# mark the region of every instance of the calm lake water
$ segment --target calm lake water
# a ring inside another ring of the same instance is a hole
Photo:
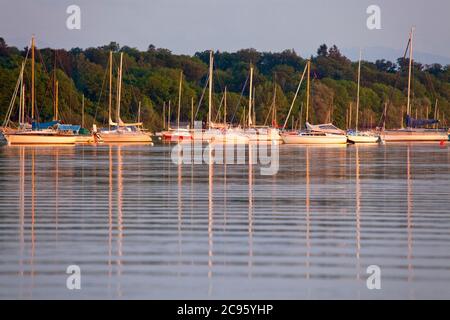
[[[0,147],[0,298],[206,298],[321,299],[450,298],[450,154],[448,146],[433,144],[326,147],[280,146],[280,166],[278,174],[271,176],[260,175],[259,165],[238,164],[218,165],[176,165],[171,162],[171,145],[44,147]],[[66,269],[70,264],[81,267],[81,290],[68,290]],[[377,264],[381,269],[381,290],[368,290],[366,268]]]

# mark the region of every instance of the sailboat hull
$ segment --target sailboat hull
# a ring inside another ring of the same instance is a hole
[[[95,143],[97,142],[94,136],[92,135],[77,135],[76,138],[76,143],[79,144],[90,144]]]
[[[415,142],[448,141],[448,134],[444,131],[439,131],[429,130],[431,131],[423,130],[418,131],[416,130],[387,130],[382,133],[381,136],[382,139],[387,142]]]
[[[192,136],[190,132],[186,130],[168,130],[170,131],[166,131],[162,132],[162,136],[164,140],[169,141],[175,142],[182,141],[188,141],[192,140]]]
[[[378,136],[374,136],[356,135],[348,135],[347,138],[350,142],[357,144],[361,144],[378,143],[380,138]]]
[[[117,132],[101,132],[100,136],[104,143],[151,143],[152,141],[151,136],[148,134],[136,132],[125,133]]]
[[[236,144],[246,144],[249,142],[249,138],[246,136],[238,133],[226,132],[225,133],[221,133],[217,134],[212,137],[211,142],[225,143]]]
[[[250,141],[254,142],[256,142],[280,141],[281,137],[278,130],[276,129],[269,128],[267,129],[253,129],[244,131],[244,134],[248,137]]]
[[[205,130],[192,130],[191,132],[192,140],[196,141],[200,141],[207,142],[212,141],[216,136],[221,134],[221,131],[216,129],[209,129]]]
[[[281,136],[284,143],[287,144],[291,144],[314,145],[319,145],[340,144],[347,144],[347,137],[344,135],[297,135],[287,134]]]
[[[5,134],[4,136],[7,141],[8,145],[66,145],[75,144],[76,140],[76,136],[64,135],[43,135],[37,134],[39,135],[27,134]]]

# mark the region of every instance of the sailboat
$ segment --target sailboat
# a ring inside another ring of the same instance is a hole
[[[152,142],[150,134],[141,130],[143,124],[142,122],[132,123],[124,123],[120,116],[122,82],[123,64],[123,52],[120,53],[120,61],[117,84],[116,118],[116,122],[112,122],[112,66],[113,62],[112,51],[110,51],[109,64],[109,118],[108,129],[102,129],[99,133],[102,140],[106,143],[148,143]]]
[[[239,129],[235,128],[231,128],[227,123],[226,118],[227,120],[227,88],[225,87],[223,100],[224,102],[224,120],[221,131],[217,132],[212,139],[212,142],[216,142],[226,144],[245,144],[249,142],[248,137],[242,133]],[[220,124],[215,123],[216,128],[220,127]]]
[[[325,144],[347,144],[347,138],[340,129],[331,124],[312,125],[308,122],[310,94],[310,77],[311,61],[308,60],[304,70],[298,87],[293,100],[287,117],[283,129],[285,129],[301,86],[306,73],[307,75],[306,120],[307,130],[301,131],[285,132],[280,136],[285,144],[316,144],[320,145]]]
[[[255,104],[255,96],[254,91],[252,94],[253,86],[253,77],[254,69],[252,65],[250,65],[250,71],[249,94],[249,100],[247,122],[247,127],[243,130],[243,134],[247,136],[250,142],[262,142],[277,141],[281,140],[281,136],[279,134],[278,129],[265,126],[256,126],[255,114],[254,108]]]
[[[84,113],[85,106],[84,99],[84,93],[82,96],[82,105],[81,126],[76,137],[76,143],[79,144],[85,144],[102,143],[103,141],[98,133],[99,132],[92,132],[85,128],[85,111]]]
[[[421,120],[413,119],[411,116],[411,90],[413,59],[413,50],[414,28],[413,26],[410,33],[407,50],[409,50],[409,61],[408,86],[406,116],[406,128],[387,130],[382,129],[381,135],[382,139],[387,142],[403,142],[414,141],[418,142],[431,141],[448,141],[447,130],[434,129],[416,128],[417,126],[430,125],[438,123],[438,121],[433,119]],[[386,118],[386,113],[383,117]]]
[[[249,138],[237,130],[229,129],[226,123],[226,115],[225,118],[225,124],[214,123],[212,120],[212,106],[213,74],[213,67],[214,63],[213,50],[210,51],[209,72],[208,83],[209,87],[208,104],[208,115],[207,126],[206,130],[202,130],[194,129],[192,132],[192,139],[210,142],[229,143],[237,143],[239,144],[244,143],[248,143]]]
[[[170,113],[169,116],[168,127],[168,131],[163,131],[162,135],[165,140],[174,141],[188,141],[192,140],[192,136],[188,129],[186,128],[181,128],[180,125],[181,100],[182,93],[182,89],[183,71],[180,72],[179,92],[178,101],[177,124],[177,128],[175,129],[170,128]]]
[[[54,121],[45,123],[39,123],[34,119],[35,105],[35,40],[33,35],[31,42],[31,125],[25,121],[26,108],[25,97],[24,70],[28,55],[28,51],[22,64],[19,76],[5,119],[2,130],[3,135],[9,145],[49,144],[54,145],[67,145],[74,144],[76,140],[74,133],[74,126],[66,125],[61,125],[58,119],[58,84],[55,77],[54,98]],[[10,128],[10,120],[17,96],[20,89],[19,100],[19,123],[18,128]]]
[[[362,53],[360,49],[359,63],[358,66],[357,96],[356,111],[356,127],[354,132],[352,131],[347,132],[347,138],[350,142],[355,143],[378,143],[381,138],[377,135],[373,134],[369,132],[364,132],[358,131],[359,114],[360,96],[360,89],[361,71]]]

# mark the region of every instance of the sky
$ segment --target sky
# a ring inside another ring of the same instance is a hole
[[[437,62],[450,65],[450,0],[232,0],[13,0],[0,0],[0,35],[8,44],[22,48],[28,45],[31,35],[35,34],[38,47],[64,48],[101,46],[113,41],[143,50],[147,49],[149,44],[168,49],[177,54],[191,54],[205,50],[235,51],[244,48],[254,48],[261,51],[279,51],[291,48],[304,57],[314,54],[321,43],[337,45],[343,53],[356,60],[359,48],[363,49],[365,59],[386,58],[392,60],[402,55],[407,43],[409,31],[412,26],[416,28],[414,45],[416,60],[425,63]],[[73,3],[81,8],[81,30],[69,30],[66,26],[66,21],[69,16],[65,9]],[[370,5],[378,5],[381,10],[381,30],[369,30],[366,23],[369,16],[366,11]]]

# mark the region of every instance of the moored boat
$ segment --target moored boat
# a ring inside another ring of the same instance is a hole
[[[24,71],[28,55],[28,51],[22,65],[21,70],[16,85],[4,122],[2,132],[3,137],[9,145],[68,145],[73,144],[77,141],[74,132],[79,130],[80,126],[64,125],[60,123],[58,115],[58,82],[56,78],[56,66],[53,80],[54,82],[53,121],[41,123],[35,120],[35,39],[32,37],[30,49],[31,51],[31,124],[25,118],[26,112]],[[17,96],[19,97],[18,128],[12,128],[9,126],[11,117]]]
[[[311,61],[308,60],[304,70],[290,109],[283,128],[286,128],[287,123],[302,83],[305,76],[307,74],[306,117],[306,126],[307,130],[301,131],[285,132],[280,136],[285,144],[301,144],[310,145],[347,144],[347,138],[343,131],[332,124],[331,123],[327,124],[312,125],[308,122],[310,91],[310,79]]]
[[[343,135],[339,135],[326,133],[306,131],[303,132],[293,132],[282,134],[281,137],[285,144],[299,144],[312,145],[333,144],[347,144],[347,137]]]
[[[370,133],[362,132],[356,132],[354,133],[348,133],[347,136],[348,141],[352,143],[361,143],[365,144],[370,143],[376,143],[380,142],[380,136],[376,135],[371,135]]]
[[[135,123],[124,123],[120,116],[122,80],[123,60],[123,52],[120,53],[120,62],[117,83],[117,96],[116,117],[116,122],[112,122],[112,67],[113,61],[112,52],[111,50],[109,60],[109,112],[108,110],[109,118],[108,128],[104,128],[99,131],[98,134],[102,141],[106,143],[151,143],[152,141],[151,134],[141,129],[143,123],[139,122]],[[140,109],[137,116],[140,117]]]
[[[151,134],[134,130],[130,127],[120,127],[112,130],[102,130],[99,134],[104,143],[152,143]]]
[[[192,140],[192,135],[189,131],[188,129],[179,128],[177,129],[171,129],[167,131],[163,131],[162,134],[163,139],[167,141],[174,141],[172,142],[179,141],[188,141]]]
[[[77,138],[73,135],[59,134],[52,132],[41,131],[37,132],[20,132],[11,134],[3,133],[8,145],[44,145],[42,144],[51,145],[67,144],[65,145],[75,144]]]
[[[447,141],[448,139],[447,129],[429,129],[425,126],[436,126],[440,121],[436,119],[415,119],[411,117],[412,112],[412,100],[413,96],[411,92],[412,91],[413,65],[414,62],[413,57],[413,48],[414,28],[412,28],[409,37],[407,49],[403,58],[406,59],[406,54],[409,50],[408,86],[406,112],[406,128],[385,130],[383,124],[383,129],[380,133],[381,138],[386,142],[424,142],[443,141]],[[386,110],[383,118],[386,119]]]
[[[210,138],[210,142],[219,142],[223,143],[240,144],[247,144],[249,141],[249,137],[246,135],[236,131],[232,130],[227,130],[222,132],[218,132],[215,134]]]
[[[389,130],[385,130],[381,132],[381,137],[384,141],[389,142],[417,142],[448,141],[448,135],[446,130],[424,129],[412,129],[404,128],[406,129]]]
[[[380,138],[377,134],[370,132],[364,132],[358,131],[359,119],[360,92],[361,74],[362,52],[361,50],[360,53],[358,67],[357,92],[356,115],[356,126],[355,131],[347,131],[347,138],[349,142],[356,144],[369,144],[376,143],[380,142]]]

